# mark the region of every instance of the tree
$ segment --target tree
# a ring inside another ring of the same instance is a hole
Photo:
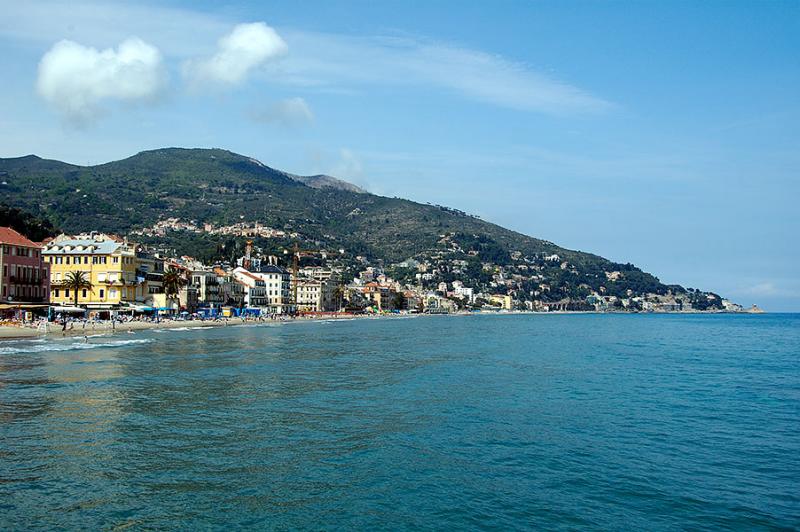
[[[346,293],[346,289],[344,284],[338,284],[333,291],[333,296],[336,306],[335,310],[338,311],[342,309],[344,305],[344,297]]]
[[[163,287],[168,298],[174,298],[178,296],[180,289],[188,283],[188,282],[178,269],[171,267],[165,271],[163,278]]]
[[[406,298],[402,292],[398,292],[393,295],[392,301],[392,308],[400,310],[404,308],[406,304]]]
[[[67,272],[64,280],[60,283],[60,287],[66,290],[74,290],[74,298],[75,306],[78,306],[79,291],[85,289],[91,290],[93,286],[92,284],[86,276],[85,272],[81,271]]]

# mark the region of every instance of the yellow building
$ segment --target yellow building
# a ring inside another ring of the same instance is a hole
[[[80,290],[78,296],[78,304],[91,309],[109,309],[119,305],[134,302],[136,294],[136,258],[134,246],[122,240],[102,234],[91,233],[73,237],[62,235],[48,243],[41,254],[50,265],[51,287],[50,302],[57,305],[75,305],[75,295],[71,289],[60,286],[70,272],[82,271],[92,287]]]
[[[500,306],[504,310],[512,310],[512,298],[508,295],[504,295],[498,294],[496,295],[490,295],[489,300],[492,304]]]

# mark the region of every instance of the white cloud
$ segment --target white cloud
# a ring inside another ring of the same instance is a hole
[[[235,23],[223,15],[186,9],[77,0],[68,4],[52,2],[15,2],[0,0],[0,11],[8,15],[0,20],[0,36],[27,42],[51,42],[54,36],[73,38],[79,34],[82,41],[107,45],[125,35],[137,34],[156,44],[170,57],[195,57],[185,63],[185,73],[194,83],[213,82],[223,86],[240,82],[260,66],[270,69],[271,81],[344,94],[358,92],[369,86],[382,86],[436,88],[468,99],[506,108],[551,114],[592,113],[614,110],[614,104],[586,90],[543,73],[530,65],[484,51],[413,37],[358,36],[302,31],[281,31],[281,36],[263,23],[238,25],[236,30],[221,40],[216,48],[198,35],[219,34]],[[284,60],[271,65],[269,60],[286,53],[289,47],[292,51]]]
[[[271,123],[276,123],[288,127],[298,127],[310,124],[314,121],[314,116],[310,107],[304,99],[299,97],[294,97],[277,102],[265,109],[256,110],[251,113],[251,117],[258,122]]]
[[[288,47],[285,42],[274,29],[261,22],[236,25],[232,32],[219,40],[217,52],[210,57],[203,59],[196,59],[187,61],[184,66],[184,74],[193,84],[200,84],[208,82],[226,85],[234,85],[243,82],[251,72],[268,61],[284,55],[288,52]]]
[[[366,85],[431,87],[458,94],[469,99],[517,110],[557,114],[602,112],[615,108],[614,104],[576,87],[543,74],[525,64],[477,50],[413,38],[360,37],[304,32],[286,32],[285,36],[292,49],[292,55],[274,69],[273,78],[288,84],[320,89],[346,89]]]
[[[67,121],[76,125],[85,124],[104,112],[104,103],[114,101],[131,103],[152,101],[166,84],[166,73],[159,50],[137,38],[129,38],[121,43],[118,48],[100,50],[67,40],[56,43],[40,60],[36,87],[39,95],[60,112]]]

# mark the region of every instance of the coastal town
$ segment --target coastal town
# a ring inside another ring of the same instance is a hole
[[[494,312],[699,312],[688,298],[673,294],[647,294],[622,297],[589,290],[581,300],[544,298],[550,288],[543,276],[525,298],[515,288],[537,277],[537,262],[528,260],[516,267],[534,271],[526,278],[494,265],[485,268],[492,291],[469,285],[457,275],[468,265],[463,259],[446,262],[443,252],[426,262],[413,258],[392,265],[372,264],[363,255],[348,258],[344,249],[331,252],[300,249],[296,243],[283,249],[281,254],[267,254],[255,247],[253,238],[295,238],[299,235],[248,222],[219,227],[171,218],[132,233],[131,237],[163,236],[168,231],[186,231],[240,238],[243,242],[243,253],[234,260],[208,264],[189,256],[172,256],[154,246],[135,242],[126,237],[96,232],[58,236],[35,243],[10,227],[0,227],[0,315],[6,324],[70,318],[109,320],[122,316],[149,319],[169,318],[198,319],[251,318],[265,319],[343,314]],[[568,272],[571,266],[556,254],[540,257],[539,262]],[[716,311],[743,312],[742,307],[723,298],[713,306]],[[617,281],[625,272],[603,272],[609,284]],[[445,247],[458,248],[446,235],[441,235]],[[705,298],[719,297],[708,293]]]

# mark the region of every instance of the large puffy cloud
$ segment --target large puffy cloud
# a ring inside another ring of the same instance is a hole
[[[76,124],[86,124],[104,111],[103,103],[114,100],[131,103],[151,101],[155,98],[166,83],[166,74],[161,55],[157,48],[137,38],[131,38],[122,42],[117,49],[100,50],[67,40],[56,43],[40,60],[37,84],[37,90],[41,97],[56,108],[69,122]]]
[[[309,124],[314,121],[314,116],[310,107],[304,99],[299,97],[295,97],[279,101],[264,109],[255,110],[251,113],[251,117],[257,122],[274,123],[289,127],[297,127]]]
[[[270,60],[281,56],[287,53],[288,46],[275,30],[262,22],[238,24],[232,32],[218,41],[218,48],[215,54],[207,58],[187,61],[184,66],[184,73],[193,84],[201,84],[207,82],[226,85],[234,85],[243,82],[251,71]]]

